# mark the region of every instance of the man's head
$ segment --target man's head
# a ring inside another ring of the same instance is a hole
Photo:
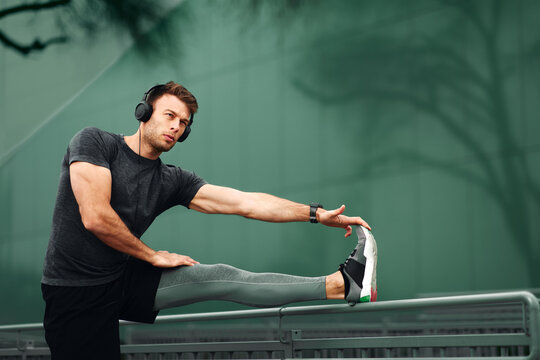
[[[185,88],[181,85],[171,81],[165,84],[159,84],[154,86],[147,91],[145,93],[141,101],[135,108],[135,115],[136,119],[142,122],[145,122],[149,120],[153,112],[153,106],[156,101],[165,94],[169,94],[177,97],[180,101],[184,102],[190,111],[192,122],[193,114],[198,110],[198,105],[194,96]]]
[[[186,89],[182,86],[173,82],[169,82],[166,84],[157,86],[152,89],[146,94],[144,99],[151,107],[151,116],[145,121],[141,122],[142,143],[143,149],[149,152],[148,156],[157,157],[162,153],[170,150],[188,129],[191,124],[192,115],[197,111],[198,105],[194,96]]]

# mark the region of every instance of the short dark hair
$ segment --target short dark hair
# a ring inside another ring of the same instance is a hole
[[[163,96],[165,94],[170,94],[176,96],[180,100],[185,103],[189,110],[191,114],[195,114],[198,109],[198,104],[196,99],[194,95],[190,92],[183,86],[179,84],[172,81],[170,81],[167,83],[157,87],[148,94],[147,103],[153,106],[156,100]]]

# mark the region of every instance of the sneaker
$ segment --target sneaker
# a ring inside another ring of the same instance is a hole
[[[377,248],[375,240],[371,232],[366,228],[362,226],[356,226],[356,232],[358,239],[358,243],[345,262],[338,267],[344,279],[345,285],[345,300],[352,306],[359,302],[371,302],[376,301],[377,295],[376,275],[377,253]]]

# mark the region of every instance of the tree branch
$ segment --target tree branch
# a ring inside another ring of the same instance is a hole
[[[470,62],[466,60],[466,58],[455,50],[448,47],[441,46],[439,41],[434,37],[425,37],[425,46],[419,49],[426,54],[439,55],[440,64],[446,62],[455,64],[454,69],[458,69],[463,74],[463,78],[466,78],[468,82],[471,82],[479,86],[480,89],[484,91],[489,88],[490,84],[486,79],[482,78],[480,74],[474,68]]]
[[[14,14],[19,13],[30,11],[36,11],[53,8],[60,6],[68,5],[72,0],[51,0],[50,2],[42,3],[36,2],[32,4],[24,4],[1,10],[0,11],[0,19],[3,17]]]
[[[27,55],[31,52],[36,51],[41,51],[50,45],[56,43],[64,43],[68,41],[68,36],[61,36],[55,37],[45,41],[41,41],[40,39],[36,38],[32,44],[28,45],[23,45],[16,42],[8,37],[0,30],[0,42],[4,44],[6,47],[10,47],[23,55]]]
[[[394,93],[390,91],[382,91],[379,92],[371,91],[369,95],[378,98],[383,98],[387,101],[391,99],[395,101],[397,100],[402,101],[419,109],[419,110],[432,115],[436,119],[460,142],[467,148],[470,149],[493,183],[495,189],[502,189],[499,179],[495,170],[491,164],[488,157],[477,141],[467,132],[465,128],[461,128],[452,117],[444,113],[432,104],[422,100],[412,95],[401,92]]]
[[[483,22],[478,11],[471,2],[462,1],[458,0],[445,0],[442,2],[449,5],[454,6],[466,17],[470,19],[471,23],[477,28],[481,35],[486,38],[490,35],[487,26]]]
[[[430,169],[436,169],[475,184],[486,191],[489,195],[493,197],[496,202],[500,200],[500,195],[493,183],[482,177],[462,167],[458,162],[440,159],[405,148],[401,148],[372,158],[363,164],[365,171],[373,171],[379,167],[381,163],[387,163],[390,161],[397,161],[401,164],[409,163],[421,166],[426,166]]]

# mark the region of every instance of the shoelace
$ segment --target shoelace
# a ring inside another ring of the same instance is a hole
[[[355,247],[352,251],[349,256],[345,261],[345,262],[339,265],[339,269],[342,270],[346,267],[350,259],[356,254],[357,248]]]

